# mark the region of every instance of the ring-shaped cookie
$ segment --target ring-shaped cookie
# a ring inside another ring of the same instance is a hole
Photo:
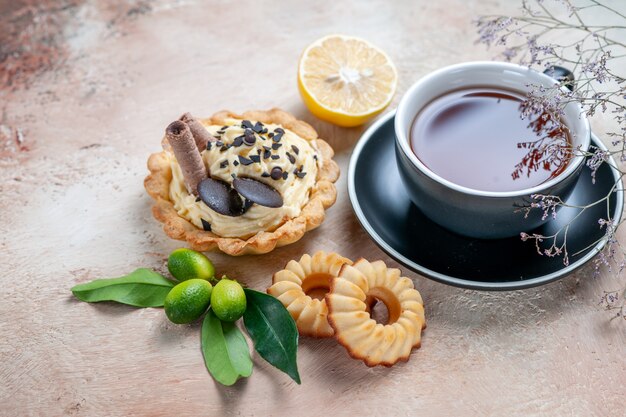
[[[370,367],[379,365],[390,366],[399,361],[407,361],[413,348],[419,347],[421,342],[421,332],[426,326],[422,297],[408,277],[401,277],[400,270],[387,267],[383,261],[370,262],[362,258],[352,265],[344,265],[336,278],[332,281],[330,290],[326,296],[326,300],[329,311],[328,320],[335,332],[335,336],[353,358],[362,360]],[[389,319],[387,324],[378,323],[371,317],[369,308],[374,298],[382,302],[387,306]]]
[[[329,290],[331,281],[337,275],[344,264],[353,264],[350,260],[335,253],[328,253],[320,251],[311,256],[307,254],[303,255],[299,261],[291,260],[284,269],[275,273],[273,277],[273,285],[266,291],[282,302],[296,322],[299,334],[318,338],[331,337],[334,333],[327,320],[328,311],[324,297],[325,293]]]

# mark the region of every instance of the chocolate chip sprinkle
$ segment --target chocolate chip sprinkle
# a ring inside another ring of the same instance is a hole
[[[265,150],[263,154],[263,158],[266,159],[270,158],[271,154],[271,151],[269,150]]]
[[[303,179],[306,174],[307,173],[303,172],[303,165],[301,165],[293,171],[293,175],[294,173],[298,178]]]
[[[201,218],[202,225],[204,230],[210,232],[211,230],[211,224],[205,220]]]
[[[270,174],[266,172],[264,172],[260,175],[265,178],[270,177]]]
[[[233,165],[236,166],[240,165],[239,164],[239,162],[235,160],[234,162],[233,160]]]
[[[209,151],[210,151],[212,147],[212,143],[214,142],[208,141],[207,143],[206,150]]]
[[[274,128],[274,132],[280,133],[283,134],[285,133],[284,129],[283,129],[279,127],[275,129]]]
[[[199,198],[198,196],[195,200],[195,202],[200,202],[201,200],[200,196]]]
[[[231,126],[226,125],[224,126],[222,126],[221,130],[225,130],[229,128]]]
[[[247,166],[253,163],[253,160],[245,157],[241,155],[238,155],[238,157],[239,161],[242,165]]]
[[[277,134],[276,134],[272,137],[273,141],[278,142],[282,139],[283,133],[279,133]]]
[[[283,173],[281,168],[279,167],[276,167],[272,168],[270,175],[271,178],[275,180],[279,180],[282,176]]]
[[[275,150],[279,149],[282,145],[281,143],[273,143],[272,145],[272,149]]]
[[[317,161],[318,159],[318,158],[317,154],[314,154],[313,157],[313,159]]]
[[[288,177],[289,173],[286,171],[284,172],[283,172],[282,176],[283,180],[286,180]]]
[[[217,147],[221,147],[225,144],[223,142],[218,140],[218,141],[215,142],[215,146]]]
[[[248,120],[243,120],[241,124],[241,125],[243,128],[252,129],[253,127],[252,123]]]
[[[283,206],[283,199],[279,192],[276,189],[269,185],[251,178],[238,178],[233,181],[233,188],[246,199],[265,207],[275,208]]]
[[[256,142],[256,138],[252,130],[246,129],[244,132],[244,139],[243,141],[246,145],[251,146]]]
[[[276,160],[280,158],[280,156],[276,154],[272,155],[271,154],[271,159]]]
[[[226,151],[233,146],[231,145],[233,144],[229,144],[222,146],[220,150],[221,153]]]
[[[257,121],[253,127],[251,128],[257,133],[261,133],[264,127],[262,123]]]
[[[238,147],[242,145],[244,141],[244,136],[242,135],[237,137],[232,141],[233,146]]]
[[[296,163],[296,159],[291,153],[287,152],[286,151],[286,155],[291,163],[294,164]]]
[[[229,165],[229,161],[227,160],[223,160],[220,164],[220,168],[225,168]]]
[[[259,155],[249,155],[249,158],[255,163],[260,163],[260,159],[261,159]]]
[[[291,148],[296,155],[300,154],[299,153],[299,148],[297,146],[293,145],[292,144]]]
[[[267,128],[263,128],[260,133],[263,134],[264,134],[268,133],[268,129]]]
[[[274,135],[273,131],[272,133],[271,131],[268,135],[269,138],[272,138]]]

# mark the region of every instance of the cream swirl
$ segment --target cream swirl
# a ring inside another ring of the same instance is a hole
[[[247,238],[261,231],[272,231],[288,220],[297,217],[309,199],[311,188],[314,186],[321,157],[315,148],[315,141],[308,141],[280,125],[264,124],[260,133],[254,131],[249,127],[255,125],[256,121],[251,121],[247,128],[242,126],[242,120],[228,119],[225,126],[205,125],[208,131],[219,140],[202,153],[202,158],[209,171],[212,178],[231,183],[234,177],[253,178],[274,187],[283,197],[283,206],[278,208],[270,208],[254,204],[241,216],[233,217],[217,213],[188,193],[185,187],[181,169],[174,156],[169,154],[172,173],[172,179],[170,183],[170,197],[179,215],[188,220],[200,229],[210,226],[210,230],[219,236]]]

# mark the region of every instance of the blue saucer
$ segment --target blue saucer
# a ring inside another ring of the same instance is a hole
[[[607,217],[607,204],[599,204],[587,210],[574,220],[580,210],[572,208],[561,208],[557,217],[533,232],[549,236],[572,221],[568,235],[569,265],[564,265],[562,258],[539,256],[532,241],[522,242],[519,237],[491,240],[475,239],[461,236],[442,228],[424,216],[410,200],[397,170],[394,145],[394,111],[382,117],[367,130],[360,139],[351,157],[348,182],[350,199],[356,215],[362,226],[382,250],[409,269],[434,280],[459,287],[486,290],[512,290],[542,285],[568,275],[592,259],[605,246],[604,231],[598,224],[598,219]],[[605,196],[619,180],[618,190],[623,188],[618,172],[605,163],[596,171],[596,184],[592,183],[590,170],[586,165],[567,203],[574,205],[586,205]],[[620,221],[623,205],[623,191],[611,193],[608,203],[608,211],[616,222]],[[602,149],[607,149],[596,136],[592,134],[592,145]]]

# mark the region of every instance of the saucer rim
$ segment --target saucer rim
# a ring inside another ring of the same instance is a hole
[[[356,193],[355,176],[356,166],[363,149],[381,127],[395,117],[396,110],[392,110],[383,115],[370,126],[360,137],[354,149],[349,162],[348,173],[348,193],[351,204],[358,221],[374,242],[388,255],[409,269],[425,277],[438,282],[462,288],[479,290],[502,291],[525,289],[546,284],[557,280],[576,271],[588,262],[603,249],[607,242],[606,238],[601,240],[581,258],[554,272],[525,280],[515,281],[483,282],[454,277],[427,268],[409,259],[390,246],[373,228],[361,208]],[[623,213],[624,197],[623,192],[616,192],[615,220],[620,221]],[[614,179],[619,182],[619,189],[623,189],[623,183],[617,171],[613,166],[616,166],[614,159],[609,155],[609,161]],[[606,145],[591,131],[591,146],[596,146],[602,150],[607,151]]]

